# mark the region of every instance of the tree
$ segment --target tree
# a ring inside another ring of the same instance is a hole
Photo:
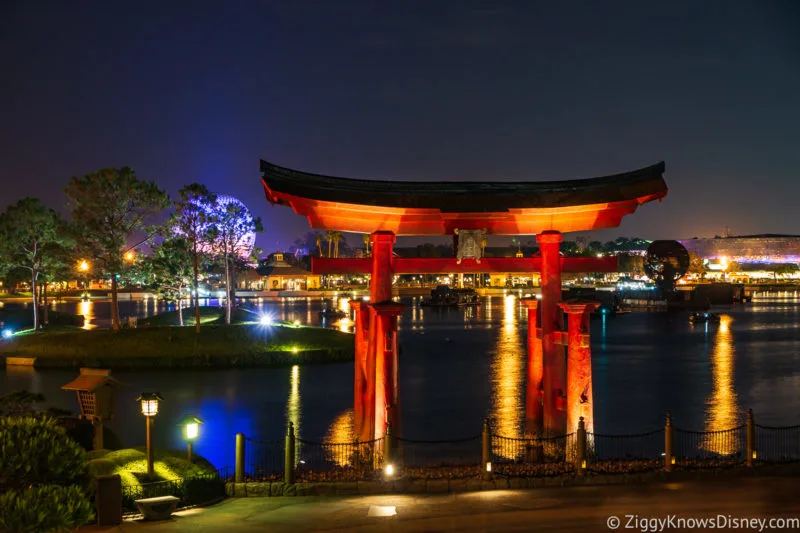
[[[146,242],[156,233],[151,224],[155,217],[169,206],[168,195],[153,182],[146,182],[138,179],[133,169],[129,167],[101,169],[97,172],[80,177],[73,177],[65,191],[69,201],[79,245],[86,251],[111,280],[112,302],[112,326],[115,331],[120,330],[119,312],[117,302],[118,276],[125,266],[124,256],[129,251]],[[139,239],[135,244],[129,244],[133,239]]]
[[[699,276],[703,280],[706,271],[704,263],[702,258],[691,252],[689,252],[690,261],[689,266],[687,273]]]
[[[334,257],[337,258],[339,257],[339,244],[342,239],[342,235],[341,232],[337,231],[333,231],[331,237],[332,240],[334,244]]]
[[[785,264],[780,264],[775,266],[773,270],[774,277],[777,278],[778,275],[783,276],[791,275],[798,271],[798,265],[790,263]]]
[[[335,231],[331,230],[327,230],[324,234],[326,240],[328,244],[328,252],[327,257],[332,257],[332,245],[334,237]]]
[[[151,255],[145,260],[145,270],[150,281],[160,295],[166,299],[176,301],[179,322],[179,326],[184,326],[182,307],[182,296],[191,285],[193,278],[193,268],[194,258],[189,240],[182,236],[173,236],[166,239],[153,248]]]
[[[324,257],[322,246],[323,237],[322,234],[316,234],[315,239],[315,243],[318,248],[320,257]]]
[[[63,222],[55,211],[47,207],[38,199],[27,197],[9,207],[0,217],[0,255],[3,259],[3,269],[22,268],[29,273],[31,284],[34,331],[40,327],[38,288],[38,284],[43,273],[56,264],[58,255],[68,240],[65,234]]]
[[[231,320],[232,301],[235,294],[231,282],[237,259],[250,259],[253,249],[253,233],[263,231],[260,218],[254,218],[246,206],[240,202],[234,200],[222,201],[218,198],[213,207],[213,218],[212,237],[214,244],[214,249],[224,264],[226,290],[228,295],[226,299],[226,324],[230,324]]]
[[[17,532],[36,532],[67,531],[85,524],[91,515],[91,505],[88,497],[89,479],[86,454],[79,445],[68,437],[66,432],[53,419],[9,416],[0,418],[0,500],[0,531]]]
[[[362,235],[362,242],[364,243],[365,249],[365,256],[369,256],[370,255],[370,251],[371,235],[367,233],[363,234]]]
[[[170,221],[170,225],[174,233],[184,237],[188,243],[192,259],[192,280],[194,297],[195,317],[195,332],[200,333],[199,274],[200,261],[207,255],[212,239],[211,230],[215,222],[214,209],[217,199],[206,187],[197,183],[193,183],[182,188],[179,192],[179,200],[174,203],[175,212]]]

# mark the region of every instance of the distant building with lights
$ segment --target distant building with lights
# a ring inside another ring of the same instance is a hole
[[[313,274],[304,268],[292,265],[285,261],[284,254],[279,252],[271,255],[265,263],[257,268],[257,277],[253,277],[252,282],[258,279],[257,284],[253,284],[249,287],[239,287],[261,290],[279,290],[283,291],[321,289],[321,276]]]
[[[736,262],[742,264],[779,264],[800,263],[800,236],[788,235],[764,234],[758,235],[687,239],[679,241],[687,250],[701,258],[714,262],[722,260]]]

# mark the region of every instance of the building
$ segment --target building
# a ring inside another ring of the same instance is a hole
[[[279,252],[271,255],[266,263],[257,269],[261,280],[261,290],[281,290],[285,291],[321,289],[321,276],[312,274],[311,272],[301,267],[291,265],[284,260],[284,254]]]
[[[800,236],[768,234],[758,235],[688,239],[679,241],[688,251],[703,259],[713,262],[719,261],[734,262],[741,264],[781,264],[800,263]]]

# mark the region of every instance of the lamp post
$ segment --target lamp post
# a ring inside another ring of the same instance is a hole
[[[154,474],[153,464],[151,436],[152,418],[157,414],[159,401],[164,399],[157,392],[155,393],[142,393],[137,400],[141,405],[141,412],[146,418],[146,440],[147,462],[147,472],[150,477]]]
[[[188,414],[180,419],[177,425],[183,427],[183,437],[187,442],[187,460],[190,464],[192,460],[193,441],[199,436],[199,426],[204,423],[200,418],[194,415]]]

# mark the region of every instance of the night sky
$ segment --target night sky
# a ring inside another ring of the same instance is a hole
[[[156,180],[172,194],[193,180],[241,198],[265,223],[259,245],[267,251],[285,247],[308,231],[307,221],[284,207],[269,207],[259,182],[258,158],[297,169],[337,176],[418,180],[538,180],[592,177],[625,171],[666,160],[669,194],[661,204],[647,204],[616,229],[599,232],[596,237],[681,238],[731,233],[800,233],[800,2],[789,0],[654,2],[630,1],[542,2],[374,1],[82,2],[0,1],[0,167],[2,208],[26,195],[38,196],[62,210],[67,179],[108,166],[133,165],[141,179]]]

